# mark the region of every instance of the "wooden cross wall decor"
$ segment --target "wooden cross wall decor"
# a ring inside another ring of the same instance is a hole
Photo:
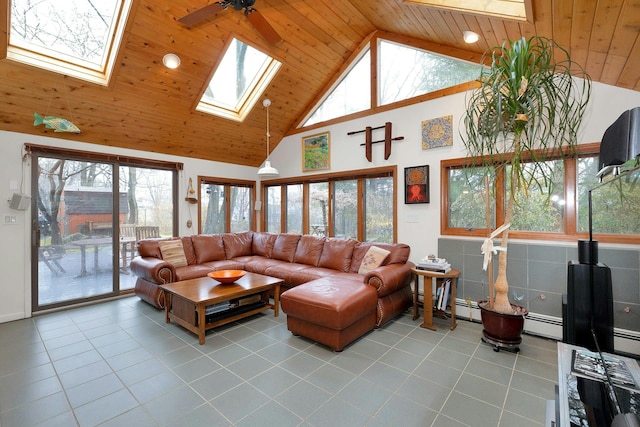
[[[384,142],[385,144],[385,161],[391,156],[391,142],[394,141],[403,140],[404,136],[392,137],[392,122],[386,122],[384,126],[372,127],[367,127],[363,130],[348,132],[348,136],[365,132],[365,143],[359,145],[365,146],[365,155],[368,161],[372,163],[372,144]],[[372,135],[374,130],[378,130],[383,128],[385,131],[385,136],[383,140],[372,141]]]

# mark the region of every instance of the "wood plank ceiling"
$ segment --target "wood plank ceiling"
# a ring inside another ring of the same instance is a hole
[[[6,60],[7,23],[10,8],[9,0],[1,0],[0,20],[0,129],[4,130],[232,163],[258,167],[266,157],[266,112],[259,101],[242,124],[194,111],[195,106],[229,38],[235,36],[281,61],[283,65],[263,96],[271,99],[271,149],[285,136],[296,132],[296,126],[363,43],[376,31],[391,33],[407,40],[414,38],[453,56],[476,59],[487,47],[501,44],[504,40],[537,34],[553,38],[570,51],[573,59],[582,64],[595,81],[639,91],[640,87],[640,2],[636,0],[532,0],[534,22],[510,21],[434,8],[396,0],[257,0],[255,6],[284,40],[276,46],[267,43],[250,24],[243,14],[230,8],[201,24],[188,29],[175,20],[208,4],[207,0],[135,0],[114,73],[108,86],[104,87]],[[57,134],[33,124],[33,112],[68,118],[81,128],[82,134]],[[169,52],[177,53],[183,61],[179,69],[169,70],[162,65],[162,56]],[[462,41],[462,32],[467,28],[480,34],[480,41],[470,46]]]

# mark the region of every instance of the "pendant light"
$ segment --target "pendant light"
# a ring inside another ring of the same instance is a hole
[[[267,110],[267,117],[266,126],[267,130],[266,134],[267,148],[267,156],[263,167],[258,170],[258,176],[261,178],[271,178],[279,176],[279,172],[276,168],[272,167],[269,158],[270,153],[269,150],[269,142],[270,138],[269,125],[269,108],[272,102],[268,99],[263,100],[263,105]]]

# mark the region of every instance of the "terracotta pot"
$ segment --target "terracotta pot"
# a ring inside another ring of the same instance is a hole
[[[501,347],[518,352],[519,350],[518,346],[522,341],[521,335],[523,330],[525,317],[529,314],[526,308],[512,304],[512,306],[517,314],[508,314],[498,313],[488,309],[488,301],[484,300],[477,303],[481,311],[481,316],[483,327],[483,341],[488,342],[494,345],[494,350],[499,351]]]

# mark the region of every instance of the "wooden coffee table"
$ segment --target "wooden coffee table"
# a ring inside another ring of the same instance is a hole
[[[197,335],[201,346],[205,341],[205,331],[273,308],[275,317],[279,317],[279,300],[280,286],[284,281],[278,278],[247,272],[247,274],[232,284],[223,284],[207,276],[200,278],[186,280],[159,286],[164,291],[166,320],[168,324],[171,320]],[[264,305],[244,311],[238,310],[237,315],[230,311],[228,317],[212,321],[207,323],[205,314],[207,306],[257,294],[259,294]],[[274,294],[274,303],[270,303],[270,294]]]

